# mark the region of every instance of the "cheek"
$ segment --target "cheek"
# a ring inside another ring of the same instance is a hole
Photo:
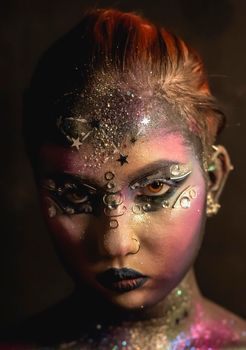
[[[41,197],[42,209],[43,214],[48,228],[54,239],[60,244],[64,245],[68,244],[69,246],[78,244],[84,238],[88,220],[84,216],[82,220],[82,215],[77,215],[71,216],[62,214],[59,208],[52,199],[46,196]]]
[[[201,242],[204,220],[204,206],[205,190],[203,186],[200,186],[197,198],[194,198],[191,203],[191,207],[186,209],[181,208],[177,209],[165,209],[160,213],[152,215],[149,221],[149,229],[144,237],[146,248],[152,261],[161,269],[166,276],[175,274],[183,271],[189,267],[193,261],[198,251]]]

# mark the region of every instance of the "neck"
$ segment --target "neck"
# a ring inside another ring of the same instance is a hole
[[[115,325],[127,322],[132,323],[142,321],[148,321],[152,319],[160,319],[162,323],[167,319],[169,324],[171,319],[175,324],[181,320],[188,318],[193,308],[194,303],[201,297],[197,285],[193,270],[190,270],[178,286],[172,290],[168,297],[158,303],[155,306],[130,310],[124,310],[106,301],[93,291],[87,289],[86,295],[84,286],[77,287],[75,291],[75,296],[76,302],[80,304],[80,309],[83,309],[83,314],[90,315],[86,322],[91,324],[100,323]],[[91,306],[90,300],[93,304]]]
[[[77,323],[78,331],[83,329],[83,345],[88,345],[88,349],[118,349],[122,345],[128,345],[130,349],[135,349],[134,344],[138,343],[141,349],[154,349],[161,345],[163,349],[167,349],[172,339],[178,339],[180,335],[188,332],[189,328],[194,320],[195,308],[196,303],[201,296],[197,286],[193,271],[192,269],[174,290],[162,301],[155,306],[150,308],[145,308],[138,310],[124,311],[99,298],[100,297],[90,290],[85,296],[85,290],[81,291],[81,286],[75,293],[75,312],[83,318],[83,321]],[[74,313],[72,318],[76,319]]]

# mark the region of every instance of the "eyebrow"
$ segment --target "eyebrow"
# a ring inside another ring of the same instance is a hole
[[[129,176],[129,182],[132,183],[138,180],[140,179],[138,178],[143,178],[147,176],[151,175],[156,172],[163,169],[165,171],[169,170],[170,166],[175,165],[183,165],[186,163],[182,163],[177,161],[161,160],[157,160],[157,161],[150,163],[139,169],[130,175]]]
[[[135,182],[147,176],[154,174],[154,173],[163,169],[165,171],[169,170],[170,166],[175,165],[185,165],[186,163],[181,162],[177,161],[163,160],[162,159],[153,162],[144,166],[137,170],[127,176],[129,185],[131,185]],[[67,177],[67,180],[71,180],[69,181],[75,180],[80,183],[84,185],[88,185],[92,187],[93,188],[97,189],[104,186],[106,184],[102,184],[97,181],[97,180],[90,177],[85,176],[77,174],[75,174],[67,172],[56,172],[48,175],[51,177],[56,177],[63,175]]]

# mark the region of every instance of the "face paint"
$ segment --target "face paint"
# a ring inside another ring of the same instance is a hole
[[[132,212],[137,215],[170,207],[170,203],[171,199],[181,185],[191,173],[191,164],[172,164],[156,171],[132,182],[129,186],[131,190],[136,192],[135,199],[136,203],[132,206]],[[68,174],[63,174],[63,178],[59,177],[59,184],[53,179],[48,179],[44,181],[43,186],[49,193],[51,197],[65,214],[71,215],[81,213],[90,214],[94,212],[93,203],[100,200],[98,190],[94,187],[82,182],[77,177],[77,182],[70,178]],[[105,186],[106,193],[103,194],[102,199],[105,206],[104,211],[105,215],[112,218],[109,225],[111,229],[118,227],[118,222],[116,218],[123,215],[127,209],[123,204],[125,199],[121,190],[116,190],[117,185],[114,180],[115,176],[113,172],[107,171],[104,177],[107,182]],[[191,200],[196,198],[196,188],[189,187],[182,192],[171,206],[173,208],[189,208]],[[55,216],[55,209],[52,205],[49,210],[50,217]]]
[[[181,135],[176,133],[169,133],[169,129],[160,132],[157,136],[152,133],[152,138],[146,137],[123,150],[134,162],[122,167],[116,162],[117,157],[97,169],[88,169],[84,167],[84,158],[90,156],[91,148],[81,147],[79,151],[67,148],[53,149],[47,147],[43,155],[46,166],[43,171],[45,188],[44,194],[52,199],[59,210],[54,218],[50,219],[47,214],[48,226],[55,237],[57,244],[69,267],[83,280],[117,306],[130,309],[141,306],[154,305],[167,296],[170,292],[181,280],[192,262],[199,246],[203,222],[204,196],[205,186],[199,163]],[[96,274],[118,266],[133,268],[149,278],[144,286],[128,293],[113,293],[101,289],[96,280]],[[174,204],[179,202],[179,197],[187,188],[191,187],[186,196],[190,196],[191,204],[190,208],[173,208]],[[76,213],[70,214],[61,208],[71,207]],[[89,212],[83,209],[85,204],[91,206]],[[135,238],[141,246],[139,251]],[[83,244],[80,238],[83,231]]]
[[[186,209],[190,208],[191,204],[191,200],[196,198],[198,190],[197,187],[193,186],[194,187],[189,186],[179,195],[173,206],[173,208],[177,209],[182,208],[182,209]]]
[[[99,168],[108,161],[113,160],[118,162],[120,166],[126,165],[129,161],[128,154],[124,154],[123,145],[131,146],[144,136],[163,127],[168,128],[182,130],[185,134],[188,129],[181,114],[171,103],[166,100],[161,91],[155,91],[143,90],[141,95],[134,90],[139,91],[138,81],[132,81],[132,87],[130,90],[128,82],[123,81],[122,78],[115,80],[115,75],[112,76],[109,71],[107,75],[101,76],[94,75],[91,79],[91,83],[81,92],[77,91],[66,93],[56,104],[59,115],[56,121],[56,126],[60,135],[62,135],[66,143],[70,145],[72,149],[79,151],[85,145],[91,144],[92,151],[89,157],[86,161],[88,167]]]
[[[111,172],[109,171],[105,173],[104,177],[107,182],[106,187],[105,185],[106,192],[103,196],[103,202],[105,206],[104,210],[104,214],[108,217],[110,217],[109,226],[112,229],[118,228],[119,224],[117,218],[120,216],[124,215],[124,214],[127,209],[125,205],[123,205],[124,201],[124,197],[122,191],[118,190],[117,192],[116,188],[116,184],[114,181],[115,175]]]
[[[50,197],[57,205],[60,209],[62,213],[70,215],[82,213],[91,214],[93,211],[93,203],[96,202],[95,196],[96,192],[96,188],[84,183],[82,183],[78,177],[67,174],[53,175],[53,179],[45,179],[42,183],[41,187],[48,192]]]
[[[174,164],[162,168],[151,174],[148,174],[130,185],[131,190],[137,191],[136,199],[139,203],[133,205],[132,210],[134,214],[142,214],[146,212],[156,211],[170,206],[170,201],[178,189],[191,173],[191,164]],[[173,208],[176,206],[172,206]],[[184,198],[183,203],[184,205]]]

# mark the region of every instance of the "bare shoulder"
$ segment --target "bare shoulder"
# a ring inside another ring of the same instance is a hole
[[[202,302],[204,312],[203,313],[204,322],[209,325],[209,328],[213,328],[213,332],[214,336],[218,339],[223,339],[221,346],[221,349],[231,349],[229,350],[238,349],[246,349],[246,321],[231,312],[220,306],[204,298],[203,297]]]

